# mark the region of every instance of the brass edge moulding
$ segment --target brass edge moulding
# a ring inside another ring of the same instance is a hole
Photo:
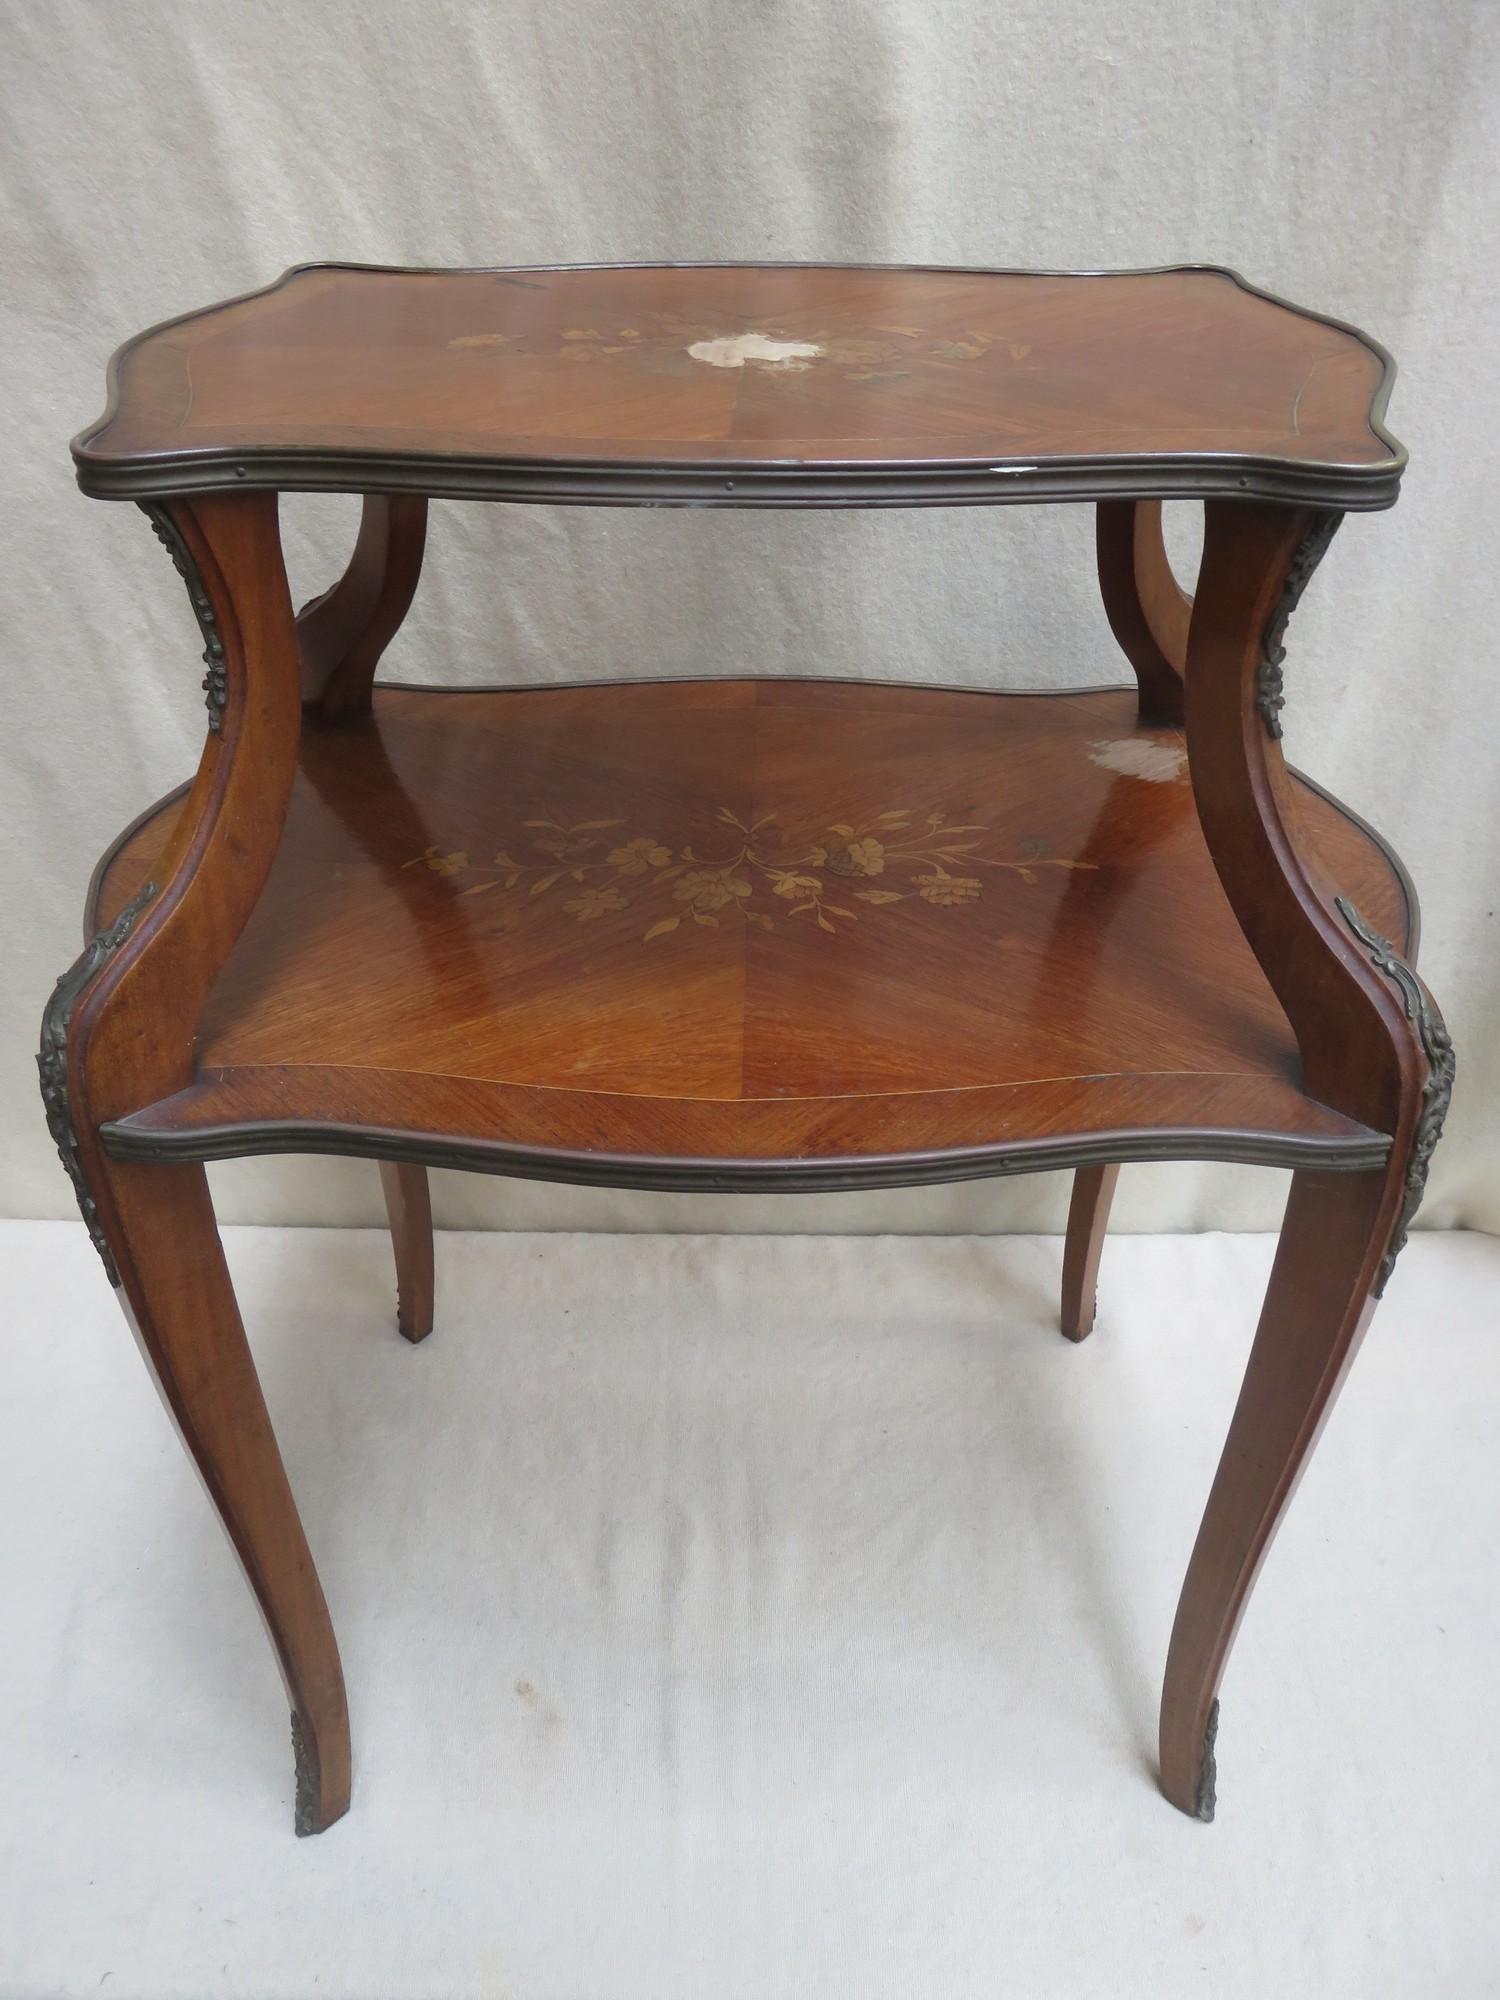
[[[1284,637],[1292,615],[1341,522],[1343,515],[1335,510],[1318,514],[1299,544],[1290,563],[1280,596],[1267,622],[1262,639],[1262,656],[1256,672],[1255,705],[1272,740],[1280,740],[1283,734],[1280,714],[1285,704],[1283,668],[1286,657]]]
[[[156,884],[148,881],[125,905],[108,928],[96,935],[56,984],[44,1011],[37,1059],[41,1092],[49,1130],[70,1180],[91,1240],[102,1259],[110,1284],[118,1289],[120,1278],[98,1218],[97,1205],[86,1184],[79,1158],[67,1080],[67,1039],[73,1008],[96,973],[128,939],[137,921],[156,894]]]
[[[282,448],[258,453],[218,451],[119,462],[77,461],[77,484],[90,497],[137,500],[234,490],[412,494],[432,498],[640,507],[857,508],[1097,501],[1110,498],[1262,500],[1360,513],[1388,509],[1398,497],[1400,472],[1380,468],[1367,472],[1283,460],[1127,458],[1054,460],[1048,465],[903,464],[884,470],[836,464],[662,462],[636,467],[563,461],[521,461],[434,454],[319,450],[306,452]]]
[[[735,260],[683,260],[447,267],[452,275],[495,275],[591,270],[798,268],[1105,279],[1202,273],[1226,278],[1249,295],[1347,335],[1364,345],[1382,366],[1368,412],[1369,427],[1391,453],[1387,462],[1357,469],[1270,458],[1164,462],[1161,456],[1055,461],[1051,474],[926,464],[881,474],[845,467],[659,465],[626,473],[612,466],[355,452],[221,451],[116,461],[91,459],[88,445],[116,413],[120,363],[135,347],[173,326],[276,291],[300,274],[322,270],[441,276],[444,267],[389,266],[335,261],[292,265],[270,284],[163,320],[129,338],[108,360],[106,412],[71,441],[78,485],[93,497],[134,499],[247,486],[285,491],[415,492],[434,497],[629,505],[808,506],[942,505],[1112,498],[1253,498],[1326,506],[1345,511],[1378,511],[1395,504],[1408,453],[1383,423],[1397,369],[1389,349],[1359,327],[1255,285],[1228,265],[1196,263],[1108,270],[773,261],[743,265]]]
[[[1334,902],[1347,925],[1367,951],[1372,963],[1398,986],[1407,1019],[1415,1026],[1428,1066],[1406,1174],[1403,1203],[1372,1289],[1374,1297],[1382,1296],[1425,1193],[1431,1160],[1445,1124],[1456,1074],[1456,1053],[1441,1013],[1411,968],[1402,960],[1391,941],[1365,923],[1349,900],[1341,895]]]
[[[937,1153],[826,1160],[670,1159],[583,1153],[333,1123],[259,1121],[176,1130],[143,1126],[126,1117],[101,1126],[101,1138],[110,1156],[134,1161],[199,1162],[280,1153],[349,1156],[483,1172],[547,1182],[667,1191],[796,1193],[949,1183],[1025,1172],[1159,1160],[1208,1160],[1333,1171],[1367,1171],[1384,1165],[1391,1148],[1390,1136],[1371,1132],[1339,1138],[1204,1128],[1127,1131]]]

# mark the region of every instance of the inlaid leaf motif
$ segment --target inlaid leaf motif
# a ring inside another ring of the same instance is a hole
[[[860,911],[829,898],[830,888],[876,910],[919,899],[934,910],[959,911],[979,903],[985,884],[975,869],[1005,870],[1027,887],[1037,887],[1042,869],[1089,869],[1091,862],[1052,855],[1049,841],[1038,835],[1023,836],[1006,855],[985,854],[994,832],[978,823],[949,821],[944,811],[895,807],[798,831],[786,827],[774,811],[752,821],[722,805],[696,840],[675,847],[653,830],[638,831],[622,816],[573,821],[555,815],[523,820],[488,863],[471,868],[468,850],[434,844],[401,865],[453,880],[460,898],[498,897],[509,914],[496,918],[503,929],[516,927],[518,906],[505,900],[519,891],[522,906],[555,907],[581,925],[627,909],[635,897],[657,907],[640,940],[649,943],[679,931],[685,918],[698,930],[777,929],[778,919],[827,935],[860,921]],[[560,883],[567,888],[554,905],[551,898]],[[886,886],[852,886],[879,878]]]

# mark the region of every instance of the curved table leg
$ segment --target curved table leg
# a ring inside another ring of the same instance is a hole
[[[1296,1033],[1307,1093],[1393,1138],[1388,1164],[1375,1173],[1296,1173],[1270,1284],[1240,1397],[1184,1585],[1169,1652],[1160,1724],[1161,1784],[1172,1803],[1201,1819],[1213,1817],[1218,1684],[1254,1578],[1383,1285],[1419,1197],[1453,1083],[1453,1051],[1434,1005],[1386,940],[1369,931],[1295,841],[1295,807],[1280,750],[1282,636],[1292,610],[1337,518],[1256,503],[1212,502],[1207,506],[1204,562],[1191,626],[1185,720],[1195,799],[1212,858],[1239,923]]]
[[[329,590],[302,608],[296,620],[303,679],[303,695],[314,718],[325,723],[356,721],[369,713],[374,679],[379,660],[403,621],[417,590],[424,554],[428,504],[425,498],[370,495],[364,499],[356,545],[344,575]]]
[[[320,1832],[348,1811],[351,1785],[350,1733],[341,1663],[328,1609],[284,1468],[223,1256],[204,1170],[110,1162],[100,1172],[112,1221],[107,1232],[121,1280],[121,1305],[238,1556],[264,1617],[289,1696],[295,1771],[294,1826],[299,1835]]]
[[[434,1317],[434,1250],[429,1180],[425,1167],[395,1162],[380,1162],[380,1173],[390,1226],[397,1277],[398,1308],[397,1321],[399,1332],[414,1345],[432,1332]]]
[[[1163,539],[1161,501],[1099,501],[1096,510],[1096,554],[1100,590],[1112,632],[1135,672],[1140,692],[1139,710],[1142,721],[1181,726],[1184,715],[1183,679],[1193,598],[1182,590],[1170,566]]]
[[[256,902],[276,851],[296,765],[301,716],[296,645],[273,494],[204,496],[147,510],[185,581],[204,637],[210,729],[197,777],[155,877],[61,979],[44,1015],[40,1064],[47,1118],[97,1249],[261,1605],[289,1692],[297,1773],[296,1830],[318,1832],[347,1809],[350,1784],[348,1719],[336,1641],[268,1417],[227,1272],[202,1168],[125,1164],[104,1152],[100,1126],[192,1081],[193,1040],[205,997]]]
[[[1165,1795],[1184,1812],[1208,1821],[1214,1816],[1215,1754],[1219,1679],[1256,1575],[1370,1317],[1392,1175],[1297,1172],[1293,1181],[1276,1257],[1247,1371],[1184,1583],[1170,1643],[1160,1717],[1160,1777]]]
[[[1091,1332],[1095,1320],[1097,1273],[1120,1168],[1113,1164],[1075,1171],[1064,1249],[1062,1283],[1061,1330],[1067,1338],[1078,1343]]]
[[[381,657],[401,625],[417,590],[424,555],[428,506],[426,498],[366,495],[355,547],[344,575],[329,590],[303,607],[296,620],[304,699],[311,720],[323,724],[355,724],[370,715],[375,674]],[[397,1265],[399,1330],[414,1343],[431,1331],[433,1314],[433,1265],[430,1207],[425,1169],[382,1162],[381,1172]]]

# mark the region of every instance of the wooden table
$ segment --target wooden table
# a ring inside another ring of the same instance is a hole
[[[203,1162],[268,1151],[351,1153],[380,1161],[395,1242],[401,1332],[418,1341],[433,1324],[429,1165],[642,1189],[839,1190],[1068,1167],[1076,1172],[1063,1275],[1062,1330],[1083,1339],[1116,1171],[1128,1160],[1225,1159],[1293,1169],[1290,1200],[1247,1375],[1189,1568],[1168,1655],[1159,1739],[1161,1788],[1186,1813],[1212,1817],[1218,1681],[1254,1575],[1418,1203],[1454,1077],[1451,1041],[1415,974],[1416,902],[1400,863],[1374,832],[1281,757],[1287,618],[1343,514],[1392,504],[1405,457],[1380,422],[1392,367],[1373,341],[1210,267],[1095,275],[846,267],[700,265],[448,271],[302,266],[266,290],[150,329],[115,357],[107,415],[72,448],[85,492],[140,502],[187,586],[206,646],[207,739],[196,777],[129,827],[102,858],[87,905],[87,947],[47,1006],[40,1062],[49,1121],[96,1245],[260,1600],[291,1696],[299,1832],[322,1830],[348,1807],[351,1752],[339,1655],[225,1270]],[[429,499],[781,508],[1087,501],[1096,505],[1099,586],[1134,684],[1064,693],[992,692],[826,680],[710,680],[469,689],[372,685],[419,582]],[[361,493],[362,524],[346,574],[294,615],[277,535],[280,492]],[[1206,538],[1195,598],[1183,593],[1163,552],[1160,501],[1200,498]]]

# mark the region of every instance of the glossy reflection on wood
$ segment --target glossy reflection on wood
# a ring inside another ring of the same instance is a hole
[[[1403,462],[1377,418],[1387,359],[1358,333],[1272,300],[1225,271],[1208,268],[1091,275],[805,265],[681,266],[439,271],[309,265],[259,292],[151,330],[118,356],[112,412],[74,445],[81,482],[104,493],[199,481],[566,498],[690,497],[698,504],[879,501],[867,481],[829,478],[838,467],[891,478],[890,499],[1095,495],[1116,490],[1259,492],[1302,481],[1343,506],[1388,506]]]
[[[1152,501],[1101,502],[1096,511],[1096,551],[1101,594],[1113,633],[1137,675],[1142,722],[1181,726],[1184,718],[1183,683],[1192,600],[1176,581],[1164,547],[1161,503]]]
[[[1296,1172],[1255,1347],[1181,1597],[1165,1674],[1160,1723],[1162,1789],[1177,1807],[1206,1820],[1214,1817],[1218,1685],[1256,1573],[1303,1468],[1370,1310],[1376,1278],[1401,1210],[1429,1069],[1417,1021],[1400,982],[1362,951],[1338,909],[1325,857],[1305,838],[1302,805],[1258,702],[1266,632],[1319,522],[1304,511],[1217,503],[1206,510],[1204,555],[1189,637],[1186,713],[1195,798],[1217,872],[1249,942],[1265,968],[1296,1030],[1307,1084],[1350,1115],[1375,1120],[1394,1135],[1391,1155],[1380,1169],[1361,1175]]]
[[[1165,1795],[1185,1813],[1212,1820],[1215,1808],[1214,1746],[1220,1677],[1256,1575],[1374,1309],[1371,1291],[1400,1173],[1399,1168],[1365,1176],[1296,1173],[1249,1365],[1183,1587],[1169,1648],[1160,1721],[1160,1774]]]
[[[296,765],[300,712],[297,655],[273,499],[254,495],[173,506],[172,519],[211,609],[228,691],[219,731],[209,735],[196,779],[152,856],[153,893],[126,938],[82,991],[67,1026],[67,1097],[79,1162],[118,1281],[120,1301],[255,1592],[280,1663],[291,1703],[298,1832],[319,1832],[348,1809],[351,1766],[347,1708],[336,1641],[245,1339],[201,1167],[138,1167],[112,1158],[100,1145],[98,1128],[130,1102],[188,1082],[193,1070],[193,1038],[203,999],[259,895],[278,843]]]
[[[904,1160],[910,1179],[953,1177],[1012,1147],[1120,1134],[1152,1153],[1164,1125],[1225,1156],[1384,1157],[1373,1130],[1303,1094],[1292,1033],[1226,905],[1197,825],[1180,734],[1138,725],[1133,692],[996,696],[853,683],[713,681],[478,693],[378,690],[372,729],[306,729],[284,843],[263,900],[203,1011],[192,1083],[112,1127],[111,1145],[195,1156],[285,1143],[288,1124],[365,1131],[378,1158],[381,1133],[439,1133],[504,1151],[507,1166],[560,1178],[670,1178],[671,1163],[746,1184],[853,1184],[881,1163]],[[1400,878],[1366,832],[1314,792],[1299,805],[1336,878],[1398,939],[1408,924]],[[107,921],[141,879],[176,807],[130,837],[105,875],[99,914]]]
[[[1392,502],[1405,458],[1382,425],[1388,358],[1366,338],[1207,268],[1104,276],[789,266],[427,272],[309,266],[253,296],[152,329],[121,352],[108,416],[74,446],[87,490],[150,501],[204,633],[214,708],[197,778],[121,836],[94,880],[90,946],[46,1010],[41,1067],[49,1124],[107,1268],[264,1610],[292,1700],[299,1831],[326,1827],[349,1803],[349,1729],[337,1647],[233,1298],[201,1162],[256,1150],[366,1154],[382,1163],[406,1338],[432,1326],[431,1163],[639,1187],[778,1189],[903,1184],[1062,1165],[1078,1169],[1064,1262],[1063,1331],[1085,1336],[1118,1163],[1145,1158],[1234,1158],[1294,1168],[1287,1218],[1248,1371],[1182,1592],[1162,1689],[1161,1786],[1184,1812],[1212,1816],[1218,1685],[1252,1582],[1420,1195],[1453,1078],[1447,1031],[1401,955],[1417,925],[1400,868],[1369,830],[1284,766],[1276,732],[1286,620],[1340,513]],[[1084,498],[1097,502],[1098,586],[1135,687],[1031,697],[840,682],[732,681],[444,692],[371,686],[418,583],[430,494],[647,504],[835,506]],[[347,572],[293,619],[276,525],[277,488],[361,492],[364,513]],[[1205,498],[1204,557],[1191,599],[1166,560],[1160,500]]]
[[[304,698],[323,722],[353,720],[368,715],[375,674],[382,654],[405,618],[418,585],[425,545],[427,504],[424,498],[365,497],[358,537],[349,566],[340,581],[297,614],[297,636],[302,665]]]

